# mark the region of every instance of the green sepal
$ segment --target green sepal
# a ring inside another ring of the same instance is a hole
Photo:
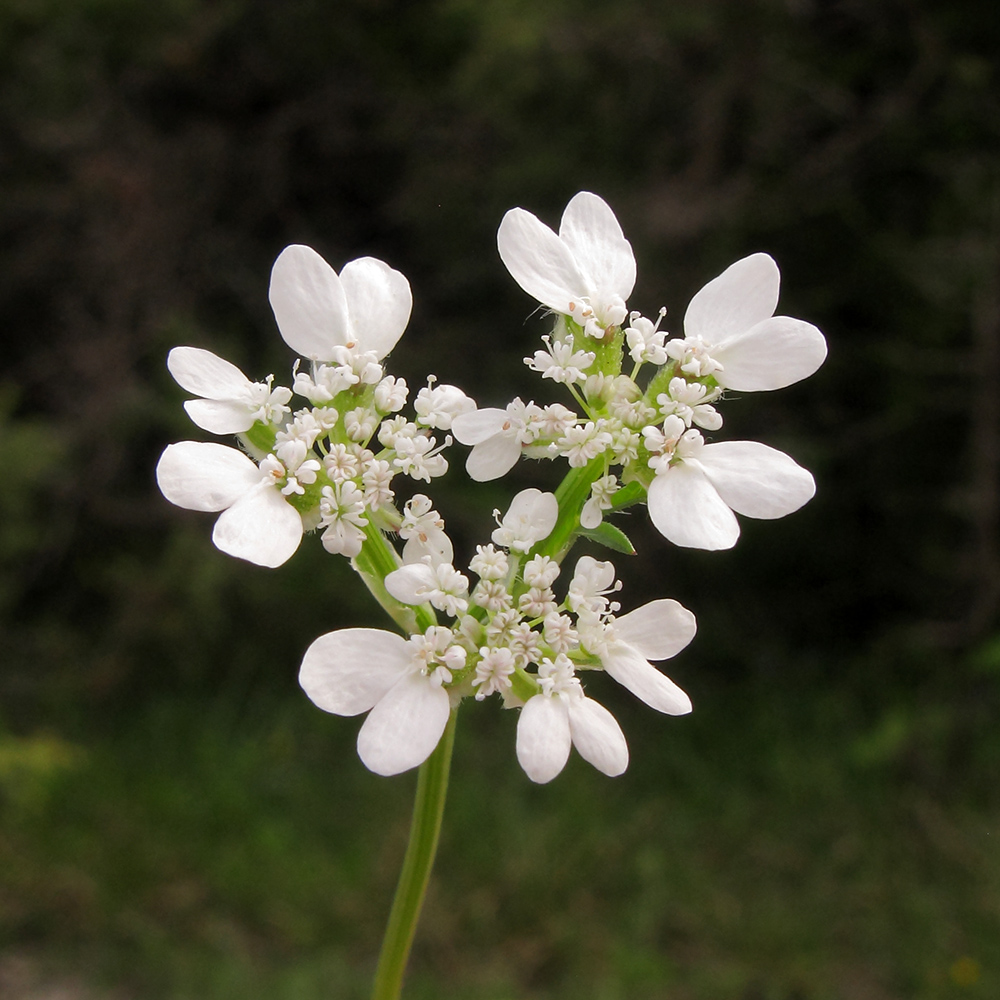
[[[240,435],[251,447],[263,457],[274,451],[276,436],[276,429],[273,425],[259,421],[253,424],[251,428]]]
[[[590,529],[580,527],[579,535],[613,550],[628,555],[634,555],[636,551],[630,540],[621,529],[607,521],[602,521],[596,528]]]

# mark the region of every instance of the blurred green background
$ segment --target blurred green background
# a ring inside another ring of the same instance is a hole
[[[176,1000],[365,997],[406,836],[413,775],[376,779],[355,758],[356,722],[318,713],[295,684],[301,652],[316,635],[342,624],[383,624],[344,562],[309,544],[277,572],[226,559],[210,545],[211,518],[170,507],[157,493],[151,471],[165,443],[195,436],[163,361],[171,345],[214,349],[256,377],[289,369],[266,299],[269,265],[288,242],[310,243],[335,265],[371,253],[405,272],[415,290],[414,316],[389,368],[418,387],[429,370],[489,405],[547,394],[521,364],[545,328],[497,258],[494,233],[505,209],[521,204],[555,226],[569,196],[586,188],[607,198],[636,250],[640,276],[630,305],[651,316],[664,303],[675,333],[690,295],[739,256],[765,249],[783,268],[782,310],[826,331],[831,356],[816,377],[784,391],[731,400],[726,435],[767,441],[814,470],[820,492],[804,510],[780,522],[749,522],[731,553],[671,549],[636,511],[627,525],[640,555],[618,559],[627,608],[659,595],[680,598],[700,619],[698,640],[667,667],[696,703],[692,717],[664,719],[595,677],[593,693],[619,717],[633,750],[630,772],[612,782],[576,759],[552,786],[534,788],[515,765],[513,716],[476,704],[463,712],[441,854],[412,960],[409,997],[457,1000],[895,1000],[1000,996],[1000,539],[1000,26],[987,0],[678,0],[409,0],[0,0],[0,997]],[[500,485],[471,488],[455,451],[453,472],[432,490],[462,553],[487,534],[492,508],[558,470],[524,462]]]

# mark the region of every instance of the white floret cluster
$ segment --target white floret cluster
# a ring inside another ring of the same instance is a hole
[[[424,494],[413,498],[405,514],[409,545],[420,540],[409,561],[384,577],[386,590],[405,606],[428,604],[453,622],[447,627],[432,625],[408,640],[377,629],[343,629],[318,638],[306,653],[300,678],[306,693],[324,710],[344,716],[369,712],[359,734],[358,749],[364,764],[379,774],[394,774],[418,765],[438,742],[446,724],[450,705],[472,695],[478,702],[497,694],[506,706],[520,708],[516,747],[519,762],[532,780],[547,783],[563,769],[572,746],[598,769],[611,776],[624,772],[629,758],[624,735],[610,712],[584,694],[579,672],[602,670],[658,711],[675,715],[689,713],[692,704],[682,690],[648,661],[672,657],[695,636],[695,617],[674,600],[657,600],[619,617],[620,604],[611,597],[619,589],[613,564],[582,555],[564,592],[557,596],[560,563],[537,551],[556,525],[559,509],[554,495],[529,488],[516,495],[487,545],[479,545],[468,569],[479,579],[470,592],[470,578],[454,568],[441,517]]]
[[[580,535],[618,551],[634,550],[609,517],[630,504],[646,501],[655,527],[678,546],[729,549],[740,536],[736,515],[775,519],[796,510],[814,494],[813,476],[785,454],[758,442],[708,440],[724,427],[718,405],[726,393],[779,389],[813,373],[827,354],[822,333],[804,321],[774,315],[780,278],[774,260],[760,252],[736,262],[694,296],[684,316],[684,336],[671,338],[660,328],[667,310],[650,319],[627,309],[636,276],[634,256],[610,208],[598,196],[582,191],[566,207],[558,234],[521,208],[507,213],[498,231],[499,254],[516,281],[555,316],[555,326],[525,365],[568,393],[571,405],[514,400],[503,408],[481,408],[460,389],[430,377],[412,400],[406,381],[384,372],[384,360],[407,326],[413,299],[405,276],[373,257],[351,261],[338,273],[308,246],[288,246],[273,265],[269,297],[282,338],[297,354],[289,387],[251,380],[237,367],[200,347],[175,347],[167,361],[176,382],[196,397],[183,404],[196,425],[212,433],[237,436],[239,447],[189,440],[167,446],[156,469],[161,492],[180,507],[220,513],[212,535],[218,549],[263,566],[276,567],[292,556],[306,531],[317,533],[326,551],[345,556],[406,636],[380,629],[345,628],[319,636],[305,652],[299,681],[316,706],[347,717],[367,713],[358,736],[358,754],[369,769],[388,776],[418,766],[435,750],[458,703],[496,698],[518,711],[516,757],[532,781],[548,782],[562,770],[572,749],[608,776],[623,773],[629,760],[625,737],[610,712],[584,692],[583,674],[605,672],[653,709],[676,716],[692,710],[687,695],[651,663],[680,653],[696,634],[695,616],[676,601],[658,598],[622,615],[613,563],[584,554],[567,574],[562,563]],[[520,491],[462,571],[441,515],[423,491],[398,504],[396,476],[428,485],[447,471],[452,436],[470,448],[465,469],[477,482],[501,478],[522,458],[565,459],[570,468],[558,492]]]
[[[215,443],[183,442],[167,447],[156,470],[163,495],[181,507],[222,512],[212,537],[221,551],[273,568],[292,556],[306,530],[317,530],[327,551],[353,557],[360,553],[367,531],[398,526],[393,479],[400,474],[425,484],[447,472],[448,463],[441,451],[453,442],[449,432],[455,416],[475,409],[475,404],[459,389],[430,379],[413,400],[414,419],[401,415],[410,398],[406,381],[385,373],[382,361],[407,326],[412,300],[407,278],[380,261],[368,257],[347,264],[339,275],[311,248],[291,245],[278,257],[271,275],[270,298],[282,338],[309,361],[295,361],[291,388],[273,385],[273,376],[254,384],[236,366],[199,347],[177,347],[170,352],[167,365],[178,384],[199,397],[184,404],[195,424],[213,433],[238,436],[242,450]],[[293,411],[288,405],[296,395],[309,404]]]
[[[726,390],[746,392],[783,388],[815,372],[826,356],[825,338],[811,323],[776,315],[780,274],[772,258],[760,252],[735,263],[694,296],[684,316],[684,336],[672,339],[660,328],[666,309],[654,321],[625,307],[637,276],[633,252],[610,208],[598,196],[582,191],[567,204],[558,234],[522,208],[507,213],[497,235],[500,254],[516,282],[556,316],[555,330],[542,338],[546,348],[523,360],[531,370],[567,387],[578,409],[542,407],[516,399],[505,408],[487,408],[461,415],[454,423],[455,438],[472,448],[466,468],[472,478],[484,482],[505,475],[521,457],[565,459],[573,469],[595,466],[590,473],[591,493],[579,510],[581,527],[597,529],[608,510],[645,498],[655,527],[677,545],[707,549],[732,548],[740,533],[735,513],[758,518],[776,518],[800,508],[816,491],[812,476],[786,455],[758,442],[707,442],[705,434],[720,431],[724,419],[716,407]],[[656,371],[640,385],[640,373],[649,365]],[[615,498],[631,482],[641,488]],[[626,353],[633,364],[627,374],[622,371]]]

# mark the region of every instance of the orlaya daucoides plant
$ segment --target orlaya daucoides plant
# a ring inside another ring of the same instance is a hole
[[[237,438],[238,446],[189,441],[168,445],[157,466],[157,480],[167,500],[186,508],[219,512],[212,539],[223,552],[273,568],[293,556],[304,534],[316,533],[327,552],[344,555],[401,631],[349,627],[322,635],[305,651],[299,681],[315,705],[336,715],[367,715],[357,737],[360,760],[377,774],[391,775],[422,765],[411,845],[418,874],[402,876],[376,979],[375,997],[397,996],[437,836],[421,839],[419,816],[428,810],[440,825],[456,708],[463,700],[496,698],[519,712],[515,755],[530,780],[547,783],[562,771],[572,748],[607,776],[623,773],[629,760],[625,737],[611,713],[585,693],[581,676],[602,670],[653,709],[673,716],[691,711],[689,697],[653,663],[676,655],[695,637],[695,615],[672,599],[657,599],[622,613],[614,564],[584,554],[567,571],[563,565],[579,536],[623,553],[634,549],[612,519],[623,508],[645,501],[656,530],[676,545],[714,550],[731,548],[741,533],[737,516],[772,519],[794,512],[814,495],[814,478],[787,455],[759,442],[716,440],[724,424],[718,406],[729,389],[742,393],[782,388],[812,374],[826,358],[826,342],[817,328],[801,320],[776,315],[780,272],[771,257],[759,252],[736,262],[694,295],[683,319],[683,336],[668,338],[660,322],[627,309],[637,272],[633,252],[609,206],[595,194],[579,192],[565,208],[558,234],[522,208],[508,211],[498,230],[498,252],[516,282],[554,316],[553,327],[526,366],[561,387],[561,400],[541,404],[516,398],[503,408],[480,408],[463,390],[430,376],[412,399],[406,382],[385,372],[384,360],[407,326],[412,300],[406,277],[374,257],[351,261],[338,273],[308,246],[289,246],[272,269],[269,297],[281,336],[297,355],[289,387],[252,381],[238,368],[204,349],[178,346],[167,358],[174,379],[195,397],[184,408],[202,430]],[[444,453],[455,441],[470,447],[465,469],[476,482],[501,478],[523,458],[567,462],[568,470],[556,493],[521,490],[462,571],[441,516],[424,490],[449,468]],[[403,502],[396,499],[401,476],[423,484]]]

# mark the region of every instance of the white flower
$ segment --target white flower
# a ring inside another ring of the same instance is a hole
[[[290,389],[283,387],[272,388],[272,375],[264,383],[253,383],[238,367],[207,350],[191,347],[176,347],[169,352],[167,362],[170,373],[182,388],[203,398],[184,402],[184,408],[196,425],[214,434],[238,434],[249,430],[255,422],[276,423],[290,410],[287,404],[292,394]]]
[[[510,676],[514,673],[515,667],[514,657],[511,651],[504,647],[494,648],[482,647],[479,652],[482,658],[477,665],[472,684],[477,690],[475,695],[476,701],[481,701],[495,692],[505,692],[510,690],[511,686]]]
[[[296,394],[303,396],[315,405],[321,405],[329,402],[341,392],[360,382],[360,378],[354,372],[349,364],[332,365],[314,364],[311,375],[299,370],[299,361],[297,360],[293,369],[293,389]]]
[[[430,385],[420,390],[414,403],[417,423],[432,428],[447,430],[451,429],[455,417],[465,413],[475,412],[476,403],[460,389],[448,384]]]
[[[568,590],[566,602],[573,613],[579,613],[584,609],[601,614],[609,608],[609,601],[605,595],[620,590],[621,584],[615,580],[615,566],[609,561],[599,561],[590,556],[585,555],[578,559]]]
[[[376,408],[382,413],[398,412],[406,403],[408,392],[408,388],[404,379],[391,376],[385,376],[376,387],[374,393],[374,400]]]
[[[507,212],[498,230],[498,248],[503,262],[522,289],[555,312],[568,316],[585,328],[586,334],[600,340],[608,327],[620,326],[628,316],[625,301],[634,287],[636,272],[634,255],[610,207],[598,195],[581,191],[571,199],[563,214],[558,235],[531,213],[517,207]]]
[[[664,346],[666,331],[659,331],[659,326],[666,314],[666,309],[662,307],[655,323],[636,312],[630,314],[630,326],[624,330],[630,355],[637,364],[650,363],[657,365],[664,364],[668,356]]]
[[[427,561],[409,564],[391,572],[385,578],[385,586],[390,595],[402,603],[414,606],[427,602],[452,617],[457,617],[468,609],[468,579],[448,563],[433,564],[427,556]]]
[[[365,539],[364,527],[368,522],[365,514],[364,494],[353,481],[347,480],[323,487],[320,505],[320,526],[324,528],[321,541],[325,549],[332,554],[340,554],[353,558],[359,554]]]
[[[667,342],[668,354],[682,362],[681,367],[695,377],[712,374],[721,387],[745,391],[771,390],[785,387],[814,373],[826,358],[827,348],[823,335],[816,327],[802,320],[773,315],[778,300],[780,277],[777,265],[768,254],[757,253],[736,262],[696,293],[688,307],[684,320],[685,340]]]
[[[378,421],[378,415],[370,409],[362,406],[350,410],[345,413],[344,420],[345,431],[350,440],[357,443],[367,443],[375,431]]]
[[[377,510],[394,499],[394,492],[391,488],[391,483],[394,473],[389,463],[383,460],[373,458],[366,461],[364,467],[361,478],[364,491],[364,500],[366,507],[372,510]]]
[[[690,643],[696,632],[695,616],[675,600],[659,599],[648,603],[614,620],[606,629],[600,655],[605,671],[649,706],[670,715],[688,714],[692,709],[690,699],[678,686],[648,662],[673,657]]]
[[[360,758],[369,769],[381,775],[397,774],[421,764],[437,746],[450,715],[450,697],[443,685],[451,681],[450,663],[457,667],[464,663],[465,650],[458,646],[449,646],[451,631],[429,629],[427,636],[413,636],[408,640],[382,629],[349,628],[322,635],[309,646],[303,660],[298,680],[308,696],[319,708],[337,715],[352,716],[369,712],[356,741]]]
[[[544,784],[559,775],[567,762],[571,746],[575,746],[580,755],[599,770],[610,776],[618,776],[626,770],[628,763],[628,750],[624,735],[614,717],[601,705],[585,696],[579,681],[574,675],[571,661],[564,655],[558,654],[555,661],[544,659],[537,670],[543,692],[530,698],[521,710],[517,727],[516,750],[518,760],[530,780]]]
[[[325,473],[337,484],[349,479],[355,479],[361,471],[361,461],[358,455],[346,445],[341,443],[334,443],[322,462]]]
[[[491,535],[493,544],[526,553],[535,543],[544,539],[552,532],[558,518],[559,508],[555,495],[531,487],[516,495],[498,528]]]
[[[603,519],[603,511],[611,509],[613,505],[612,497],[619,489],[616,475],[607,475],[596,480],[591,486],[591,496],[585,503],[581,512],[581,527],[588,529],[594,529],[598,527]]]
[[[588,421],[585,425],[577,424],[567,429],[564,436],[555,442],[561,453],[565,456],[570,466],[578,468],[585,466],[612,444],[613,437],[604,427],[604,421]]]
[[[535,352],[533,358],[523,358],[524,362],[531,370],[541,373],[543,378],[548,378],[560,383],[569,384],[586,380],[585,370],[595,362],[596,355],[589,351],[574,351],[574,337],[569,333],[564,341],[553,344],[549,335],[541,337],[549,350]]]
[[[488,407],[460,414],[453,419],[452,429],[458,441],[473,448],[467,459],[466,468],[472,479],[483,482],[501,477],[517,463],[524,445],[528,445],[536,439],[538,432],[537,424],[544,411],[532,403],[524,404],[518,397],[504,409]]]
[[[657,402],[664,417],[675,415],[682,419],[687,428],[694,423],[703,428],[712,431],[720,429],[723,423],[721,415],[709,404],[721,394],[719,389],[710,390],[704,384],[697,382],[690,382],[680,377],[675,377],[670,380],[667,393],[660,393],[657,397]]]
[[[432,564],[444,563],[449,564],[453,559],[453,546],[446,532],[443,518],[434,508],[430,498],[422,494],[416,494],[405,504],[398,535],[405,540],[402,557],[405,564],[421,562],[429,557]]]
[[[523,571],[523,580],[531,587],[543,589],[550,588],[559,575],[560,571],[560,564],[548,556],[535,555],[525,565]]]
[[[393,446],[397,454],[391,464],[411,478],[429,483],[432,477],[444,476],[448,468],[447,460],[439,452],[452,443],[451,437],[447,435],[442,445],[435,447],[437,439],[421,434],[410,436],[399,434],[394,437]]]
[[[704,445],[682,459],[660,469],[649,488],[647,500],[650,516],[656,528],[667,538],[679,546],[715,550],[731,548],[737,541],[740,531],[734,512],[753,518],[774,519],[794,512],[815,495],[815,485],[812,475],[787,455],[758,442],[732,441]],[[697,431],[689,431],[683,436],[697,435]]]
[[[377,381],[372,363],[385,357],[397,342],[408,322],[412,301],[409,283],[402,274],[376,258],[366,257],[346,263],[339,275],[318,253],[306,246],[292,245],[281,252],[272,269],[269,298],[282,338],[299,354],[314,361],[342,360],[341,347],[362,355],[369,352],[374,356],[364,367],[367,374],[357,373],[365,381],[372,377]]]
[[[509,566],[506,553],[501,550],[495,549],[493,545],[482,546],[480,544],[477,548],[477,553],[470,562],[470,570],[475,573],[483,580],[496,581],[502,579],[507,575]]]
[[[157,464],[156,475],[159,488],[169,501],[183,508],[204,511],[223,511],[213,529],[213,542],[222,551],[262,566],[275,567],[285,563],[297,549],[303,532],[302,518],[281,493],[280,484],[286,473],[280,463],[270,455],[259,467],[241,451],[221,444],[189,441],[168,445]]]

